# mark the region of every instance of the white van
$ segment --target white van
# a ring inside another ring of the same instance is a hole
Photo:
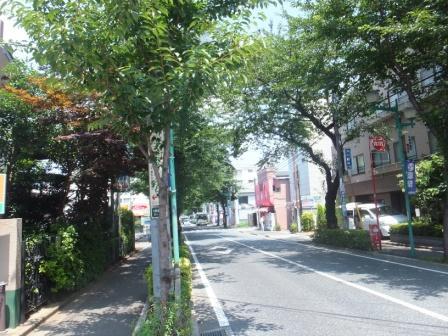
[[[361,228],[367,230],[368,230],[370,224],[377,224],[375,204],[371,203],[364,204],[360,203],[347,203],[346,205],[349,222],[349,229]],[[378,218],[382,237],[389,237],[390,226],[396,224],[407,222],[407,217],[387,205],[382,204],[378,204]]]

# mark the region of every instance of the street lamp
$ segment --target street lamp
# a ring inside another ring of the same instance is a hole
[[[408,220],[408,231],[410,250],[410,255],[415,258],[415,245],[413,233],[412,223],[412,219],[410,203],[409,188],[406,180],[407,178],[407,167],[405,159],[403,141],[402,137],[404,128],[414,126],[414,122],[404,123],[401,122],[401,117],[398,106],[398,101],[399,100],[395,99],[394,106],[390,106],[378,105],[377,102],[381,99],[377,91],[373,91],[367,95],[367,101],[374,104],[375,110],[380,110],[392,112],[394,115],[396,131],[397,131],[399,149],[398,147],[398,154],[401,165],[403,182],[404,186],[405,196],[405,202],[406,212]]]

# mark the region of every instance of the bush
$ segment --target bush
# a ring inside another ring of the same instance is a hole
[[[275,224],[274,229],[274,231],[281,231],[281,228],[279,224]]]
[[[298,231],[298,225],[297,223],[293,223],[291,224],[289,229],[291,233],[297,233]]]
[[[370,239],[369,232],[365,230],[353,230],[331,229],[320,229],[316,231],[314,237],[314,241],[317,243],[335,246],[339,247],[356,249],[363,250],[371,250],[371,243]]]
[[[327,224],[326,215],[326,211],[325,207],[321,204],[318,204],[317,209],[317,223],[316,223],[318,228],[326,228]]]
[[[73,225],[62,227],[58,230],[55,241],[50,244],[47,253],[47,258],[41,263],[39,271],[42,273],[49,279],[52,284],[51,292],[57,292],[61,290],[72,290],[76,288],[81,281],[84,275],[84,264],[80,253],[76,247],[78,235]]]
[[[306,232],[309,231],[313,231],[315,227],[314,222],[314,217],[312,213],[310,212],[304,212],[301,217],[302,230]]]
[[[134,217],[132,211],[125,208],[119,208],[119,214],[121,217],[121,227],[120,236],[122,244],[122,252],[121,250],[123,256],[129,253],[135,249],[135,234]]]
[[[422,217],[421,219],[415,219],[412,226],[413,228],[413,234],[416,236],[439,237],[443,237],[443,225],[435,225],[431,223],[429,218]],[[408,227],[407,223],[402,224],[392,225],[390,229],[390,234],[397,234],[408,235]]]

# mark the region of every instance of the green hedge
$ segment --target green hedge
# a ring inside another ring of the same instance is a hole
[[[437,225],[415,222],[417,223],[413,223],[413,232],[415,236],[440,237],[443,237],[443,229],[442,225]],[[408,235],[408,227],[407,223],[405,224],[399,224],[391,226],[390,231],[391,234],[397,234]]]
[[[167,335],[190,336],[192,332],[191,317],[191,303],[192,281],[192,270],[189,255],[189,251],[187,246],[183,244],[180,249],[180,253],[181,257],[180,261],[181,283],[181,298],[178,304],[171,298],[166,311],[166,316],[165,323],[162,325],[155,313],[152,296],[153,295],[152,276],[152,269],[150,265],[146,270],[145,274],[148,290],[148,299],[152,306],[142,327],[136,335],[143,336],[163,336]]]
[[[314,242],[333,246],[363,250],[371,250],[371,244],[369,234],[369,232],[365,230],[354,230],[332,229],[320,229],[315,232],[314,238]]]

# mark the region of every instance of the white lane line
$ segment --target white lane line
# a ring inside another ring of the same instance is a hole
[[[219,301],[218,300],[211,286],[201,265],[198,260],[195,252],[189,240],[188,239],[186,234],[184,234],[186,242],[189,248],[198,272],[200,276],[202,282],[209,298],[211,304],[217,318],[220,327],[226,328],[229,336],[233,336],[233,331],[232,331],[228,320]]]
[[[279,259],[287,263],[294,265],[298,267],[317,274],[324,277],[351,287],[368,293],[410,309],[419,312],[423,314],[448,323],[448,316],[443,315],[429,310],[404,301],[379,292],[375,291],[363,286],[347,281],[327,273],[319,271],[310,267],[301,264],[282,257],[276,255],[272,253],[261,250],[237,241],[232,239],[221,236],[221,238],[246,247],[253,250],[266,255],[274,258]]]
[[[448,271],[444,271],[427,268],[398,262],[366,256],[344,251],[335,250],[327,248],[321,247],[305,244],[299,242],[295,242],[282,239],[278,239],[272,238],[272,240],[287,242],[293,244],[298,244],[305,247],[313,249],[323,250],[332,252],[342,254],[353,256],[366,259],[373,260],[380,262],[398,265],[410,268],[426,271],[432,272],[445,275],[448,275]]]

